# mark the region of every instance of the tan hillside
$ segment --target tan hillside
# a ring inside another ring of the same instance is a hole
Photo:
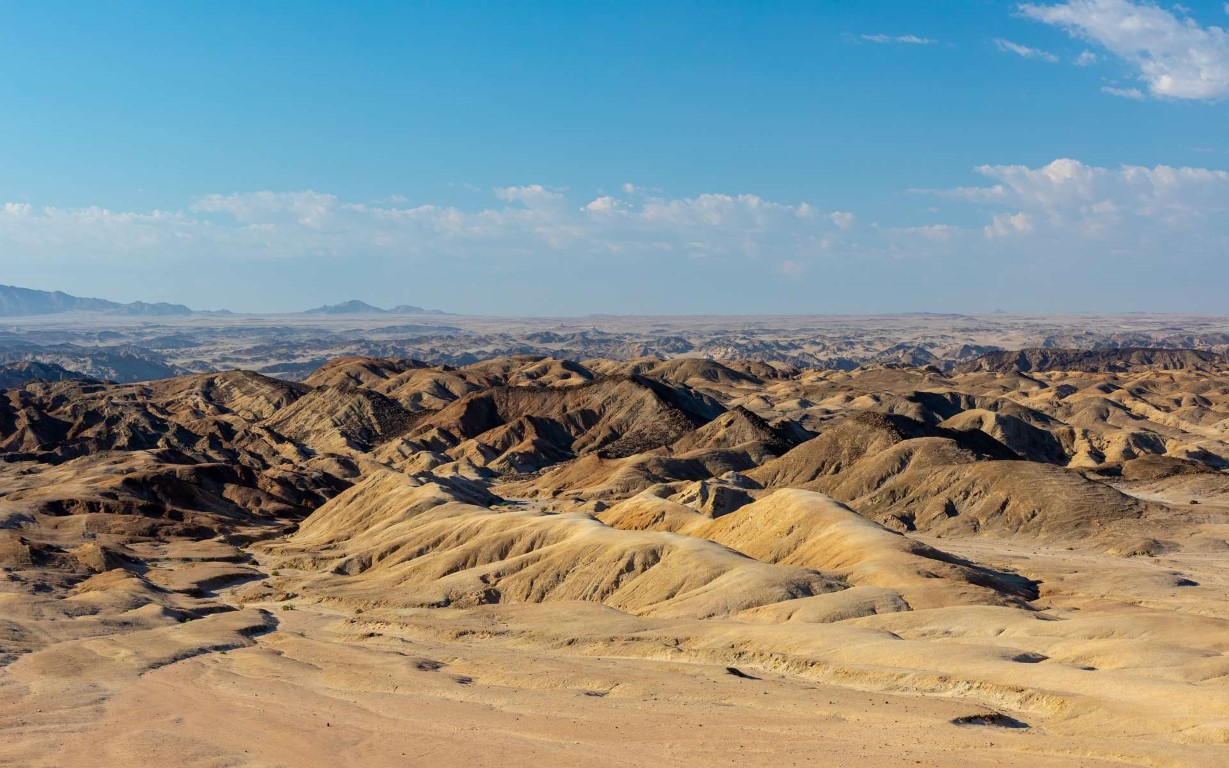
[[[652,356],[644,341],[623,339],[619,359],[519,353],[433,364],[359,351],[305,371],[300,384],[238,370],[119,385],[79,378],[21,382],[0,395],[0,764],[59,768],[100,765],[323,765],[343,753],[357,765],[675,765],[816,763],[817,755],[881,765],[1215,766],[1229,739],[1224,637],[1229,636],[1229,374],[1178,355],[1137,355],[1067,370],[1052,365],[944,367],[940,347],[897,340],[860,351],[833,344],[826,361],[866,353],[874,363],[825,371],[790,362]],[[611,350],[603,333],[542,331],[535,344]]]

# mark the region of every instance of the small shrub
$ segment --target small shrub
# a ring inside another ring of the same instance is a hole
[[[281,605],[281,610],[286,611],[291,611],[295,609],[293,604],[289,603],[285,603]]]

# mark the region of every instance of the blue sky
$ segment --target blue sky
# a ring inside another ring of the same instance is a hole
[[[385,305],[409,303],[487,314],[764,312],[1225,310],[1229,255],[1229,8],[1221,1],[1176,5],[1120,0],[1014,3],[949,0],[849,3],[216,3],[0,4],[0,282],[126,300],[170,300],[204,308],[283,311],[354,297]]]

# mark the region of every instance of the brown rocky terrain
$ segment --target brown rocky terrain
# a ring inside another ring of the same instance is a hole
[[[456,366],[367,356],[332,359],[296,384],[243,370],[120,384],[57,375],[0,391],[0,765],[737,765],[1216,765],[1229,744],[1229,374],[1213,354],[1150,349],[1076,354],[1052,349],[983,357],[955,370],[891,363],[831,371],[755,360],[560,358],[525,353]]]
[[[671,367],[699,358],[757,363],[756,377],[787,375],[798,369],[847,370],[869,365],[932,366],[944,371],[1042,365],[1064,370],[1104,370],[1105,360],[1149,367],[1152,360],[1172,368],[1196,361],[1209,366],[1229,352],[1229,318],[1220,315],[1124,314],[1059,316],[1002,314],[976,315],[957,314],[736,316],[607,316],[516,318],[434,314],[403,306],[387,312],[349,311],[273,315],[99,311],[74,311],[12,318],[0,331],[0,363],[56,365],[83,377],[127,383],[186,374],[245,369],[301,382],[338,358],[363,356],[386,361],[373,367],[373,375],[395,376],[393,369],[423,365],[467,367],[484,361],[528,356],[553,358],[552,367],[606,359],[629,374],[667,376]],[[543,371],[527,369],[520,373],[529,381]],[[339,375],[365,375],[351,368]],[[1117,352],[1131,349],[1130,360]],[[687,386],[704,389],[695,379]],[[600,365],[589,373],[608,372]],[[141,305],[141,311],[162,305]]]

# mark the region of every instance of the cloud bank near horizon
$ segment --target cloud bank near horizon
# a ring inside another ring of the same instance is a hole
[[[768,276],[800,285],[833,274],[890,277],[901,262],[938,270],[969,263],[988,273],[1067,260],[1175,268],[1229,252],[1229,170],[1162,166],[1097,167],[1072,159],[1058,159],[1043,166],[983,165],[973,170],[984,182],[960,188],[915,191],[901,221],[875,220],[856,211],[822,210],[804,201],[773,201],[754,194],[710,193],[672,198],[628,183],[609,193],[583,195],[538,184],[496,188],[475,208],[401,201],[355,202],[317,191],[207,194],[181,210],[120,211],[101,207],[65,208],[9,202],[0,207],[0,244],[16,276],[24,266],[65,275],[116,273],[190,277],[214,269],[275,268],[285,275],[284,291],[296,292],[296,264],[311,264],[317,281],[335,276],[454,273],[476,283],[495,283],[510,273],[538,271],[548,284],[557,270],[656,269],[685,280],[708,272]],[[581,279],[566,289],[582,297],[589,288]]]

